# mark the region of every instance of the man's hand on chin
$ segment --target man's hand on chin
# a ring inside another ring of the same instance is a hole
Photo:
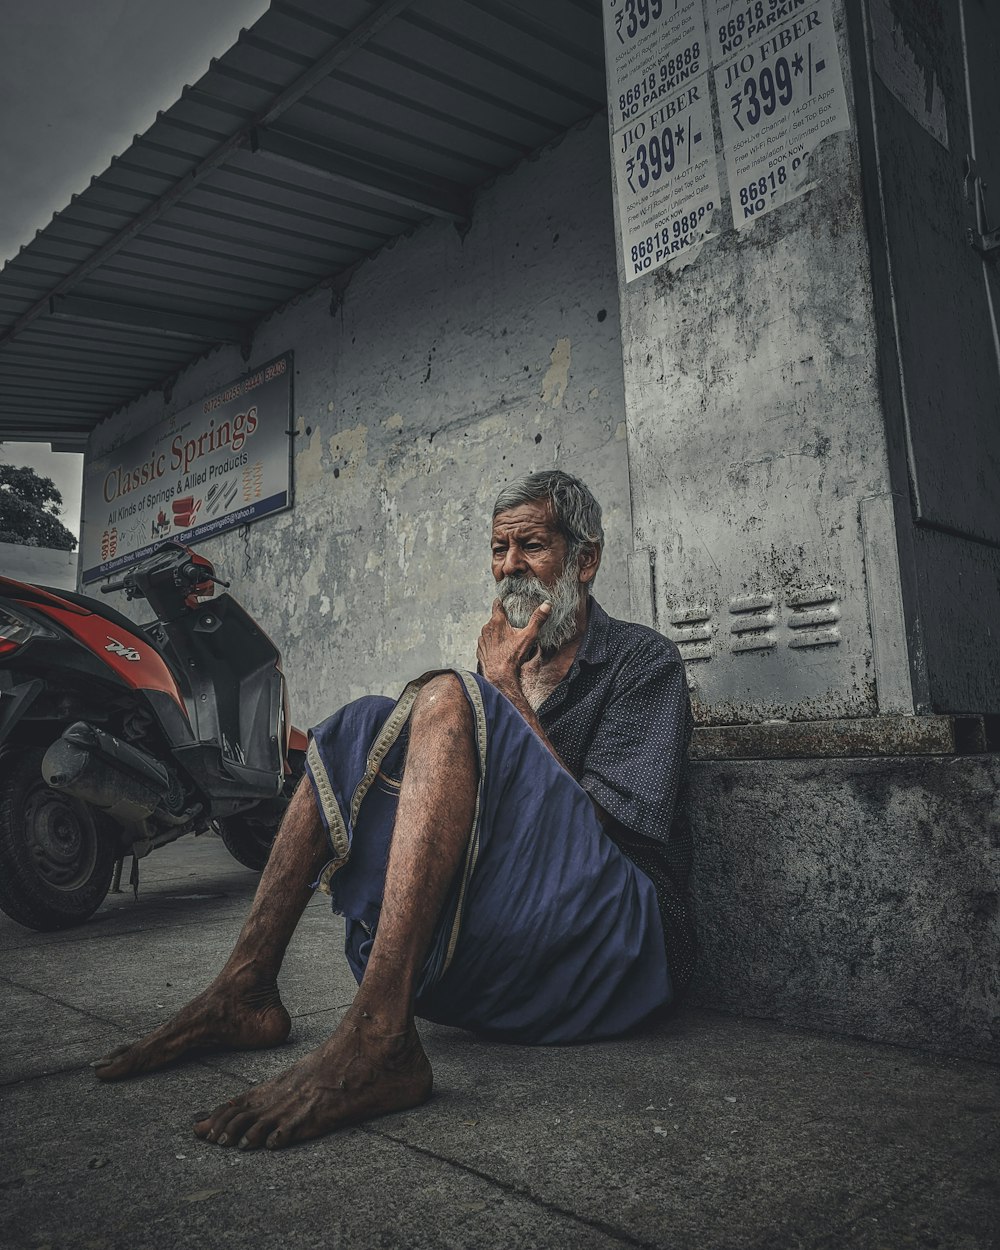
[[[499,689],[507,693],[511,691],[521,692],[521,673],[526,669],[541,664],[541,650],[538,644],[539,631],[551,612],[551,604],[545,601],[536,609],[524,629],[518,629],[510,624],[500,600],[495,599],[491,616],[482,629],[477,647],[477,660],[480,673]]]
[[[477,649],[478,671],[514,704],[533,731],[563,769],[571,772],[547,736],[525,691],[525,681],[530,686],[542,667],[542,651],[538,642],[539,632],[552,611],[552,605],[545,601],[536,609],[523,629],[514,628],[510,623],[499,599],[494,602],[491,618],[482,629]]]

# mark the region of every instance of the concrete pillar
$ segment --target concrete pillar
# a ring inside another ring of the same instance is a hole
[[[988,162],[1000,187],[1000,108],[984,67],[1000,40],[1000,12],[978,0],[945,6],[926,0],[834,0],[831,9],[848,100],[849,130],[825,137],[812,155],[809,190],[737,232],[730,221],[717,102],[715,111],[723,197],[717,231],[691,264],[621,284],[622,335],[635,545],[631,584],[633,610],[674,638],[687,658],[698,723],[715,726],[882,717],[886,745],[904,732],[897,718],[932,713],[980,714],[1000,712],[1000,666],[993,643],[1000,614],[1000,381],[996,340],[997,265],[969,243],[968,167],[976,141],[980,189]],[[1000,194],[993,193],[988,224],[1000,225]]]
[[[737,231],[731,220],[717,97],[714,106],[722,211],[686,266],[668,265],[628,283],[619,260],[624,383],[633,515],[632,613],[673,638],[686,658],[697,721],[688,801],[683,815],[694,827],[701,951],[694,995],[709,1005],[990,1058],[1000,1038],[1000,845],[995,732],[1000,698],[1000,347],[998,341],[1000,210],[1000,9],[985,0],[820,0],[832,19],[847,96],[848,128],[824,137],[811,157],[807,190]]]

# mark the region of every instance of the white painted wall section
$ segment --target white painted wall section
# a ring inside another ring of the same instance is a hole
[[[624,404],[607,133],[603,119],[596,119],[480,192],[464,239],[449,223],[426,226],[359,268],[340,303],[324,289],[271,318],[257,333],[251,364],[295,350],[295,508],[253,526],[245,543],[236,532],[204,544],[203,550],[234,578],[234,590],[283,650],[296,724],[314,724],[349,698],[368,692],[398,693],[408,677],[447,663],[474,667],[476,639],[492,603],[488,540],[491,506],[499,487],[517,475],[555,465],[582,476],[604,505],[608,544],[596,594],[614,615],[628,615],[627,561],[631,538]],[[247,367],[230,347],[193,366],[179,380],[167,405],[159,392],[146,396],[96,429],[88,454],[95,457],[237,376]]]

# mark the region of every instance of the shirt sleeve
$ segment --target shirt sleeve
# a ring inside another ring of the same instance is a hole
[[[651,637],[631,653],[618,673],[584,761],[580,784],[616,822],[635,834],[661,842],[668,841],[679,789],[683,777],[692,722],[683,662],[667,641]]]

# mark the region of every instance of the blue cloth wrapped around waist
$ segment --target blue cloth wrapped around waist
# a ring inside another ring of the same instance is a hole
[[[625,1031],[672,998],[661,924],[653,885],[604,834],[589,796],[559,764],[512,704],[480,675],[456,672],[473,712],[479,768],[476,815],[465,856],[435,930],[419,981],[416,1012],[423,1017],[524,1042],[555,1043],[611,1036]],[[361,981],[377,930],[399,790],[405,771],[407,725],[415,682],[397,703],[375,696],[349,704],[312,731],[307,765],[335,857],[319,879],[337,911],[346,917],[346,954],[356,978]]]

